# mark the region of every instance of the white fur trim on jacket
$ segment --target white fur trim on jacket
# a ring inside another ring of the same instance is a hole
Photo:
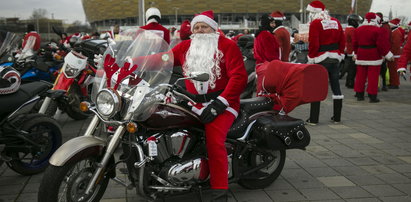
[[[384,57],[387,59],[389,59],[395,56],[393,54],[390,50]]]
[[[402,67],[400,68],[398,68],[397,72],[402,72],[403,71],[407,72],[406,68]]]
[[[220,96],[218,96],[217,99],[218,99],[222,102],[228,107],[229,107],[229,103],[228,102],[224,97]]]
[[[344,99],[344,95],[332,95],[332,99]]]
[[[218,23],[212,19],[204,15],[198,15],[194,17],[190,24],[191,26],[191,30],[193,33],[194,25],[199,22],[203,22],[207,24],[216,31],[217,31],[218,27]]]
[[[372,20],[371,19],[369,23],[367,19],[363,20],[365,21],[359,26],[368,25],[375,26],[380,27],[380,26],[377,21],[377,19]]]
[[[340,53],[332,52],[324,52],[324,53],[314,58],[311,58],[307,56],[308,57],[308,61],[310,61],[310,60],[317,64],[318,63],[322,62],[323,61],[327,58],[337,59],[340,63],[343,58],[344,60],[344,55],[338,54]]]
[[[378,66],[382,64],[383,60],[384,59],[376,60],[358,60],[358,58],[355,62],[356,65],[371,66]]]

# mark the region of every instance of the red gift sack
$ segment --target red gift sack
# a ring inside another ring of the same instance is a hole
[[[289,113],[296,107],[302,104],[321,101],[327,97],[328,89],[328,72],[323,66],[316,64],[299,64],[284,62],[277,60],[271,62],[262,64],[257,71],[260,77],[258,80],[262,83],[257,84],[265,93],[261,96],[267,96],[276,100],[278,104],[282,107],[285,113]]]

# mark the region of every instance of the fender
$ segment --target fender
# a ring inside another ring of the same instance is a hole
[[[56,166],[62,166],[68,163],[73,159],[76,159],[80,155],[85,152],[92,152],[97,154],[101,153],[106,145],[106,141],[103,140],[93,136],[81,136],[70,140],[65,143],[60,147],[57,150],[52,156],[49,161],[50,164]]]
[[[74,82],[75,78],[67,78],[63,72],[62,71],[64,70],[60,70],[60,73],[56,79],[53,89],[54,90],[64,90],[68,91],[73,82]]]

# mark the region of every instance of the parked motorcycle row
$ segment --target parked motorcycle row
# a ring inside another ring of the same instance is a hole
[[[25,81],[16,93],[0,96],[2,108],[0,112],[0,161],[5,163],[13,170],[23,175],[32,175],[46,170],[39,188],[38,201],[100,201],[111,179],[129,188],[134,187],[138,195],[150,199],[200,190],[208,188],[209,173],[205,143],[205,131],[197,115],[182,105],[188,101],[195,103],[196,97],[188,92],[177,90],[179,81],[187,79],[206,82],[209,78],[208,74],[199,72],[170,83],[170,79],[173,71],[173,56],[169,46],[164,40],[151,32],[142,30],[129,30],[121,33],[117,40],[85,40],[66,52],[63,60],[50,63],[38,56],[22,61],[5,60],[0,61],[2,65],[12,65],[20,70],[23,76],[27,72],[45,73],[51,76],[49,81]],[[249,189],[260,189],[268,186],[276,180],[281,173],[285,162],[287,149],[304,149],[310,143],[310,136],[302,120],[293,118],[273,110],[273,101],[265,97],[251,98],[255,88],[255,62],[252,55],[253,39],[243,37],[238,44],[242,52],[249,77],[249,84],[242,96],[241,107],[239,115],[228,133],[226,144],[229,162],[229,182],[238,184]],[[62,112],[77,120],[93,117],[83,136],[73,138],[62,145],[62,129],[55,120]],[[13,58],[5,55],[10,54],[15,40],[3,40],[0,50],[0,58]],[[129,184],[117,177],[116,165],[125,162]],[[121,150],[121,156],[114,153]],[[152,58],[161,58],[155,62]]]

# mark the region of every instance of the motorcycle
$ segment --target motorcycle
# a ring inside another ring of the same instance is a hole
[[[207,187],[209,175],[205,143],[205,133],[203,125],[196,114],[179,104],[186,101],[195,102],[191,94],[176,90],[176,86],[168,83],[172,72],[173,56],[166,42],[162,38],[140,29],[134,37],[124,37],[126,41],[118,41],[106,51],[103,65],[99,66],[93,86],[92,100],[95,104],[84,102],[80,105],[83,111],[91,111],[95,114],[84,135],[70,140],[57,150],[50,160],[51,166],[46,171],[39,188],[38,201],[100,201],[111,178],[129,188],[135,187],[138,194],[149,199],[153,199],[163,196],[189,192]],[[278,113],[272,109],[272,101],[265,96],[241,101],[241,110],[227,137],[226,145],[228,153],[229,171],[229,181],[251,189],[264,188],[271,184],[280,174],[284,165],[287,149],[296,148],[302,149],[309,144],[309,134],[304,126],[304,122]],[[116,165],[122,162],[126,163],[130,185],[116,177]],[[114,127],[115,131],[106,138],[96,130],[103,124]],[[205,73],[193,73],[190,77],[178,79],[190,79],[198,81],[208,81],[209,75]],[[123,154],[117,159],[113,154],[121,148]]]
[[[60,96],[50,96],[46,97],[38,113],[48,114],[48,112],[56,111],[54,118],[57,118],[62,111],[66,112],[68,116],[76,120],[81,120],[89,117],[91,113],[85,113],[79,110],[80,101],[89,100],[89,95],[91,90],[90,86],[92,83],[96,70],[94,62],[94,56],[105,52],[106,46],[106,40],[97,40],[91,39],[83,41],[78,44],[65,56],[63,65],[53,87],[53,91],[58,92]]]

